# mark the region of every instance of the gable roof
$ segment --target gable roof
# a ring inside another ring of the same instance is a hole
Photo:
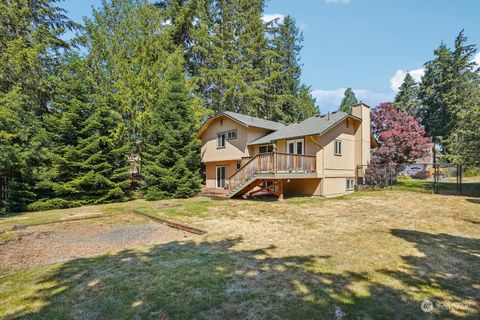
[[[248,127],[253,127],[262,128],[274,131],[279,130],[285,127],[283,124],[276,122],[255,117],[241,114],[229,111],[225,111],[210,117],[203,123],[196,137],[200,137],[209,125],[216,119],[222,116],[225,116],[244,125]]]
[[[284,127],[274,132],[249,143],[249,145],[266,144],[276,140],[300,137],[310,135],[321,134],[328,130],[348,117],[362,121],[360,119],[345,112],[338,111],[325,115],[310,117],[299,123],[294,123]]]

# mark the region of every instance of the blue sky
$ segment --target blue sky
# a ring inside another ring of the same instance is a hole
[[[451,46],[455,37],[461,29],[465,29],[470,43],[480,44],[480,1],[475,0],[289,0],[268,0],[264,19],[289,15],[295,18],[304,35],[304,46],[301,57],[303,65],[302,80],[310,86],[322,112],[333,111],[337,109],[346,87],[352,87],[360,100],[374,106],[381,102],[393,99],[396,89],[403,79],[406,71],[410,71],[418,80],[421,76],[423,63],[432,58],[434,50],[442,40]],[[82,21],[82,17],[90,15],[92,6],[98,6],[101,0],[65,0],[61,5],[69,11],[69,16],[76,21]],[[475,58],[480,65],[480,52]]]

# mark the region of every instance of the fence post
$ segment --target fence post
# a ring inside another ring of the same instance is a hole
[[[463,170],[462,165],[459,165],[459,176],[460,174],[459,179],[459,194],[462,195],[462,185],[463,183],[462,178]]]

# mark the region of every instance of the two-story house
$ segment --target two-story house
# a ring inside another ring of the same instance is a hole
[[[269,192],[283,198],[283,194],[292,195],[327,196],[341,195],[354,191],[356,178],[363,174],[355,169],[360,165],[367,165],[370,159],[370,150],[376,143],[370,133],[370,108],[365,104],[361,103],[353,106],[352,115],[342,112],[335,112],[319,116],[311,117],[299,123],[285,125],[275,122],[231,112],[224,112],[211,117],[205,121],[197,135],[202,140],[201,157],[205,166],[206,190],[221,191],[230,197],[251,195],[262,192]]]

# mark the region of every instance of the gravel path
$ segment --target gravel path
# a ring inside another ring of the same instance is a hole
[[[17,239],[0,245],[0,268],[19,269],[60,262],[64,262],[72,259],[88,257],[144,246],[149,246],[174,241],[183,241],[191,239],[196,236],[138,216],[129,214],[125,214],[120,217],[115,217],[114,221],[110,218],[78,221],[31,227],[21,230]]]

